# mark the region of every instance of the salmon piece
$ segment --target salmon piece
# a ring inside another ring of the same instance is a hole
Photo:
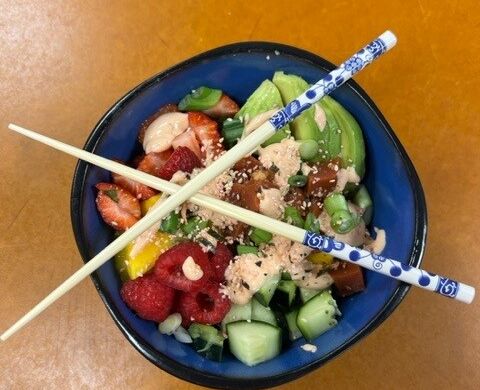
[[[153,115],[148,118],[141,124],[138,135],[138,141],[143,145],[144,136],[147,129],[153,121],[157,119],[160,116],[167,113],[177,112],[179,111],[177,106],[178,105],[169,103],[159,108],[159,110],[153,114]]]
[[[218,130],[218,124],[202,112],[188,112],[188,116],[189,126],[192,129],[200,143],[204,148],[210,147],[214,156],[220,155],[224,150],[223,146],[220,141],[220,134]]]
[[[237,205],[248,209],[255,212],[259,212],[260,208],[260,200],[258,195],[262,189],[277,188],[275,184],[268,180],[250,180],[245,183],[234,183],[230,192],[229,196],[232,203]]]
[[[305,217],[306,213],[306,209],[305,205],[308,203],[308,198],[307,198],[303,189],[298,187],[291,187],[287,193],[284,198],[285,202],[290,205],[294,207],[301,212],[302,216]]]
[[[333,278],[335,287],[339,296],[344,297],[348,296],[360,291],[364,290],[365,287],[363,275],[361,267],[355,264],[350,263],[346,262],[340,262],[340,265],[334,270],[329,271],[330,276]]]
[[[308,209],[308,211],[315,215],[315,217],[319,217],[323,209],[323,204],[321,199],[316,197],[312,197],[310,200],[310,205]]]

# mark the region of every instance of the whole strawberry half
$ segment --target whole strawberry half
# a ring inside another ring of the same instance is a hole
[[[121,231],[128,229],[138,221],[141,215],[141,211],[139,202],[137,198],[127,191],[115,184],[109,183],[98,183],[96,186],[98,193],[96,199],[96,204],[101,216],[106,223],[115,229]]]

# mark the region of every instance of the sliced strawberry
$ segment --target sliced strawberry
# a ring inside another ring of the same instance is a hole
[[[201,167],[201,163],[200,161],[193,151],[192,151],[187,147],[181,146],[174,150],[174,151],[164,165],[159,171],[157,175],[159,177],[166,180],[170,180],[174,174],[178,171],[182,171],[186,173],[191,173],[195,167]]]
[[[120,231],[128,229],[138,221],[141,215],[139,200],[127,191],[115,184],[109,183],[99,183],[95,186],[99,191],[96,198],[97,209],[98,209],[104,221],[115,229]]]
[[[194,131],[196,136],[203,148],[211,148],[213,155],[217,156],[224,150],[223,146],[220,141],[220,134],[218,130],[218,126],[217,122],[213,120],[206,115],[201,112],[188,112],[189,127]]]
[[[199,143],[197,139],[193,130],[189,129],[176,137],[172,142],[172,148],[176,149],[181,146],[187,147],[196,154],[196,156],[200,159],[202,158],[202,154]]]
[[[122,287],[120,293],[123,300],[129,308],[135,311],[138,316],[146,320],[161,322],[165,320],[171,312],[174,303],[175,291],[171,288],[159,282],[152,274],[149,274],[126,282]]]
[[[139,163],[137,169],[155,176],[160,177],[160,173],[165,164],[171,156],[173,152],[173,149],[169,149],[162,152],[153,152],[146,155],[143,158]]]
[[[174,112],[179,112],[178,108],[176,104],[167,104],[164,106],[160,107],[158,111],[156,112],[142,123],[140,127],[138,136],[138,140],[143,146],[143,143],[145,132],[152,122],[160,116],[164,114]]]
[[[230,300],[219,291],[220,285],[217,283],[210,282],[199,291],[191,293],[181,293],[178,303],[178,307],[184,321],[186,324],[190,321],[205,324],[216,324],[221,322],[230,309],[231,305]]]
[[[198,291],[205,285],[212,275],[212,271],[210,263],[206,254],[198,244],[191,242],[183,242],[173,247],[159,256],[154,267],[154,274],[157,279],[166,285],[175,289],[183,291]],[[199,280],[189,280],[184,274],[182,270],[182,266],[184,262],[190,255],[196,264],[202,269],[203,275]]]
[[[211,258],[210,257],[210,262],[212,266],[213,271],[212,280],[218,282],[223,282],[225,279],[225,271],[233,257],[233,254],[227,246],[220,242],[218,242],[216,248],[215,252]]]
[[[145,200],[155,195],[157,191],[143,184],[128,178],[116,173],[112,173],[112,178],[114,183],[126,190],[135,196],[138,200]]]
[[[230,98],[230,97],[223,93],[220,99],[215,106],[207,110],[202,111],[206,114],[214,118],[227,118],[232,117],[239,111],[239,107],[237,103]]]

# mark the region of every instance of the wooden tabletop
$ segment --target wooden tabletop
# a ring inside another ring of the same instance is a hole
[[[0,0],[0,330],[3,331],[82,264],[72,235],[69,210],[70,186],[76,160],[7,131],[8,122],[15,122],[81,147],[97,120],[120,96],[146,78],[190,56],[227,43],[249,40],[275,41],[305,48],[337,63],[389,27],[399,36],[398,47],[356,78],[380,107],[408,152],[420,176],[426,194],[429,219],[428,245],[423,265],[426,269],[480,286],[480,202],[479,114],[480,68],[480,28],[477,0],[441,2],[435,0],[358,2],[338,0],[332,2],[268,0],[253,2],[182,1],[111,2],[42,0],[23,2]],[[389,389],[475,389],[480,385],[480,346],[479,299],[467,306],[414,288],[392,316],[372,334],[326,366],[282,388]],[[106,311],[90,280],[86,280],[11,339],[0,345],[0,389],[89,388],[114,389],[198,389],[160,370],[137,353],[121,334]]]

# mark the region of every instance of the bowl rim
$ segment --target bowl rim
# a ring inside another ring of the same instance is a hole
[[[375,317],[356,334],[326,355],[305,366],[271,377],[248,379],[225,377],[198,371],[173,359],[154,349],[133,329],[126,323],[108,295],[102,289],[99,276],[96,271],[90,276],[106,308],[116,324],[127,339],[144,357],[163,370],[181,379],[200,385],[216,388],[238,389],[247,387],[253,389],[258,389],[276,386],[296,379],[321,366],[376,329],[396,308],[404,298],[411,287],[402,281],[389,299]],[[187,66],[209,59],[221,56],[247,52],[271,54],[277,50],[284,55],[296,57],[329,71],[337,68],[334,64],[317,55],[303,49],[279,43],[260,41],[249,41],[230,44],[212,49],[194,56],[150,77],[133,88],[117,101],[103,116],[95,126],[84,145],[84,149],[90,151],[94,150],[110,120],[114,115],[145,89]],[[407,153],[383,115],[368,95],[354,80],[351,79],[346,83],[375,115],[402,158],[414,194],[415,216],[414,241],[408,265],[417,267],[421,264],[425,248],[427,232],[427,212],[424,193],[417,173]],[[83,190],[89,164],[78,160],[72,182],[70,210],[72,226],[76,243],[84,263],[88,261],[87,247],[82,233],[83,227],[80,216],[80,208],[83,198]]]

